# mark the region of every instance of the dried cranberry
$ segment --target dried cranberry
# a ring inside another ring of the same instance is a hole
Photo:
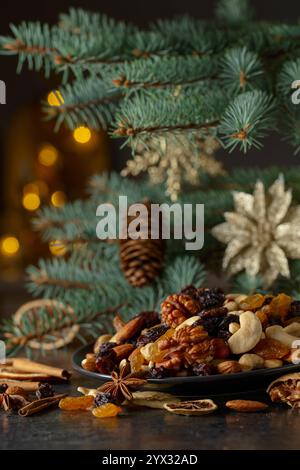
[[[155,341],[165,333],[169,328],[167,325],[160,325],[153,327],[144,332],[137,340],[136,345],[138,347],[143,346],[151,342]]]
[[[49,397],[53,397],[55,393],[53,387],[48,383],[40,383],[36,392],[36,395],[38,399],[48,398]]]
[[[215,369],[212,364],[206,363],[200,363],[193,366],[193,371],[194,375],[199,376],[207,376],[212,375],[215,373]]]

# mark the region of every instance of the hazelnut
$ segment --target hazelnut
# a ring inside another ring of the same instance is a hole
[[[217,369],[220,374],[228,374],[237,373],[242,371],[241,365],[236,361],[225,361],[218,364]]]

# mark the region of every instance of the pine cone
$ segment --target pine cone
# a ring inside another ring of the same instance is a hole
[[[176,328],[180,324],[192,316],[196,315],[199,311],[199,305],[197,301],[187,295],[179,294],[174,294],[169,296],[161,305],[161,312],[162,322],[166,324],[172,328]]]
[[[148,238],[135,240],[131,239],[129,235],[127,239],[120,241],[120,257],[121,267],[128,282],[135,287],[142,287],[151,283],[158,275],[162,267],[164,255],[165,247],[164,241],[161,239],[151,239],[151,230],[152,226],[151,215],[151,202],[148,201],[144,203],[148,210]],[[135,219],[135,217],[130,217],[127,221],[127,225]]]

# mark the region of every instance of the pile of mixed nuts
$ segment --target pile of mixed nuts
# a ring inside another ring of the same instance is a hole
[[[83,368],[104,374],[111,374],[127,363],[130,367],[130,372],[146,379],[161,379],[171,377],[198,376],[239,373],[261,368],[277,368],[289,363],[299,363],[299,350],[296,346],[300,339],[300,302],[283,293],[275,296],[258,293],[249,296],[237,294],[225,295],[221,289],[199,288],[189,286],[179,293],[168,296],[162,304],[160,313],[154,312],[142,312],[125,324],[119,316],[114,319],[115,335],[106,334],[99,337],[94,346],[94,351],[88,354],[81,364]]]

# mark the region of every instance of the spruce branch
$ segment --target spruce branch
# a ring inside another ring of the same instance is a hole
[[[261,91],[253,91],[244,93],[236,97],[226,110],[219,129],[220,133],[223,137],[225,143],[225,147],[232,151],[238,146],[246,153],[249,148],[253,147],[260,148],[262,145],[260,140],[265,136],[266,132],[275,128],[275,103],[272,97],[266,93]]]
[[[51,107],[46,104],[44,108],[49,119],[56,118],[56,129],[58,130],[62,123],[66,123],[69,128],[73,129],[79,125],[85,124],[90,126],[95,129],[106,129],[112,121],[119,102],[123,97],[122,93],[118,92],[107,86],[99,79],[91,78],[87,80],[81,79],[62,87],[60,91],[63,98],[63,103],[58,107]]]

